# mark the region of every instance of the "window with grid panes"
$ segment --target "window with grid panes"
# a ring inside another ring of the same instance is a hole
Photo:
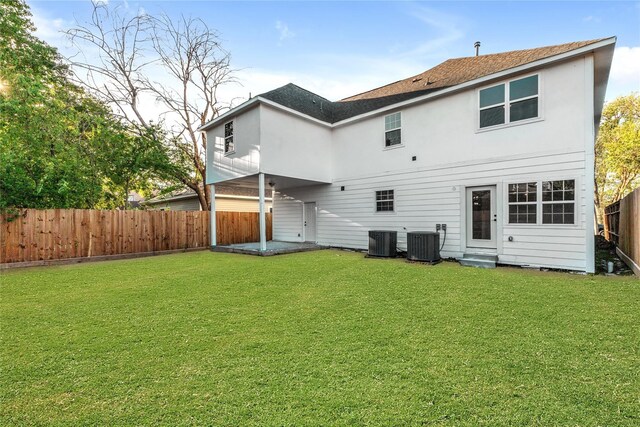
[[[376,192],[376,212],[387,212],[394,211],[394,190],[381,190]]]
[[[385,147],[395,146],[401,144],[401,112],[396,113],[385,116]]]
[[[538,75],[533,75],[479,90],[479,128],[484,128],[518,121],[538,117],[539,80]]]
[[[537,224],[537,182],[529,182],[525,183],[509,184],[508,189],[508,220],[509,224]]]
[[[225,154],[234,152],[234,146],[233,125],[233,121],[224,124],[224,152]]]
[[[542,181],[542,224],[575,224],[575,180],[559,180],[555,181]]]

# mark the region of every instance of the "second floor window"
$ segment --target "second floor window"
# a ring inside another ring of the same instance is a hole
[[[233,121],[224,124],[224,150],[225,154],[228,153],[232,153],[235,151],[234,148],[233,124]]]
[[[538,75],[533,75],[479,90],[479,127],[484,128],[539,117],[538,107],[539,103],[539,80]]]
[[[395,146],[401,144],[401,112],[396,113],[385,116],[385,147]]]

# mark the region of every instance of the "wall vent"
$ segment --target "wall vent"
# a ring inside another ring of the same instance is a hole
[[[429,262],[436,262],[440,261],[439,244],[439,233],[435,232],[421,231],[416,232],[411,232],[407,233],[407,259],[412,261]]]
[[[397,231],[371,230],[369,233],[369,248],[368,255],[376,257],[395,257],[397,250]]]

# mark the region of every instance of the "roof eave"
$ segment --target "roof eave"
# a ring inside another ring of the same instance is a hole
[[[213,119],[201,126],[197,128],[197,131],[205,131],[214,127],[221,122],[242,112],[250,108],[259,102],[260,97],[255,97],[246,101],[238,106],[233,108],[229,110],[223,114]]]
[[[280,104],[260,96],[256,96],[250,100],[230,110],[205,124],[197,129],[199,131],[206,131],[235,116],[259,104],[267,105],[304,119],[326,127],[332,127],[331,123],[323,121]]]
[[[613,36],[614,42],[595,52],[594,59],[594,124],[596,132],[598,131],[608,83],[610,71],[615,49],[616,38]]]

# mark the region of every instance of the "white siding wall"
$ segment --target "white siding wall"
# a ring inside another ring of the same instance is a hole
[[[224,122],[234,120],[234,134],[235,154],[224,155],[224,123],[217,126],[207,131],[207,160],[206,183],[210,184],[255,174],[259,172],[260,162],[260,110],[257,106]]]
[[[291,242],[302,242],[303,206],[303,202],[285,194],[277,194],[273,201],[273,214],[272,218],[273,240],[277,240]],[[305,195],[307,190],[303,189],[300,195]]]
[[[274,240],[299,241],[302,233],[302,202],[318,202],[317,234],[319,244],[365,249],[368,243],[367,234],[370,229],[397,229],[400,249],[406,249],[406,231],[435,230],[435,223],[446,223],[448,228],[443,257],[461,257],[466,249],[465,186],[497,185],[498,218],[497,253],[502,263],[584,270],[589,268],[586,255],[587,241],[590,237],[591,194],[585,182],[591,175],[585,176],[587,142],[592,136],[585,124],[592,118],[584,88],[593,88],[590,71],[591,59],[575,60],[541,71],[540,109],[543,119],[535,122],[482,132],[477,131],[477,90],[471,90],[402,110],[402,133],[403,147],[384,150],[384,114],[337,128],[333,132],[332,168],[333,184],[293,189],[278,189],[274,203]],[[576,179],[577,189],[576,225],[506,225],[506,185],[512,183],[554,179]],[[395,213],[375,213],[375,190],[395,189],[396,209]]]
[[[260,171],[264,173],[323,182],[331,182],[331,160],[332,132],[330,127],[299,118],[265,105],[260,107],[260,135],[262,146]]]
[[[473,89],[408,108],[400,109],[402,118],[402,147],[384,148],[384,117],[387,113],[335,128],[333,134],[333,179],[340,179],[380,173],[440,166],[454,163],[490,160],[497,157],[556,152],[560,149],[570,152],[585,150],[585,59],[578,59],[539,72],[541,83],[540,111],[544,120],[492,130],[478,131],[478,91]],[[417,161],[411,161],[413,156],[417,157]]]
[[[506,184],[511,183],[552,179],[576,179],[579,186],[584,188],[584,153],[577,152],[558,155],[502,160],[487,164],[452,165],[430,170],[420,170],[341,180],[332,184],[286,190],[277,193],[274,202],[274,240],[299,241],[298,233],[302,233],[302,202],[316,201],[318,209],[317,232],[318,244],[363,249],[368,247],[368,230],[385,229],[398,231],[399,248],[406,250],[406,231],[435,231],[435,223],[446,223],[448,228],[442,256],[459,258],[464,254],[466,242],[464,189],[468,186],[497,184],[499,230],[506,217]],[[583,192],[577,203],[577,225],[504,225],[502,232],[498,231],[499,262],[520,265],[534,265],[581,270],[585,268],[584,238],[585,234],[585,193]],[[395,189],[395,213],[375,213],[375,190]],[[509,236],[515,239],[511,242],[507,241]],[[340,191],[340,186],[345,186],[345,191]]]

